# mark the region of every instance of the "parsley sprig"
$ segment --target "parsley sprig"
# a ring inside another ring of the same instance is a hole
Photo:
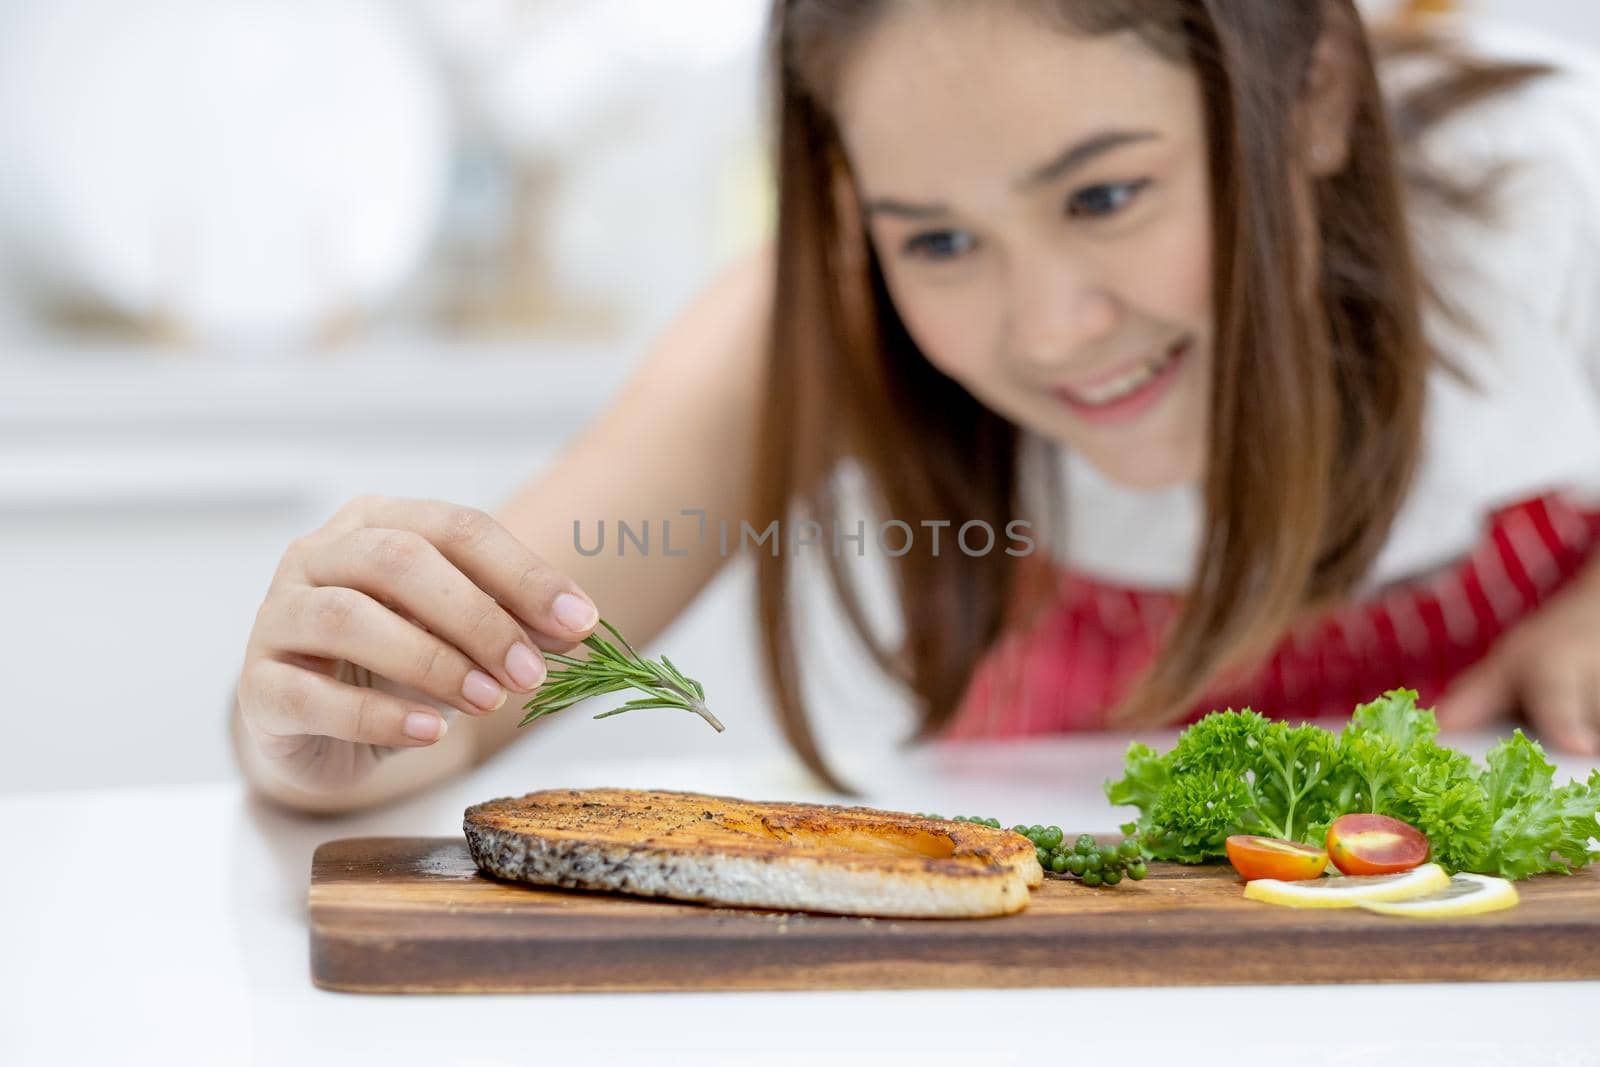
[[[726,729],[707,707],[702,684],[684,674],[664,655],[659,662],[643,658],[611,624],[603,618],[598,623],[620,643],[615,645],[596,631],[582,642],[591,651],[587,660],[546,651],[544,658],[565,668],[552,671],[524,708],[527,712],[518,727],[567,708],[586,699],[632,688],[646,694],[593,717],[599,719],[637,710],[660,708],[685,710],[703,717],[718,733]]]

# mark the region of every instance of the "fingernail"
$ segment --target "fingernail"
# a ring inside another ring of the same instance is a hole
[[[580,632],[589,629],[598,619],[598,610],[585,599],[569,593],[563,593],[556,598],[553,609],[556,618],[571,631]]]
[[[434,741],[443,736],[447,727],[443,718],[436,714],[418,711],[407,714],[403,724],[403,730],[406,735],[416,740],[429,742]]]
[[[507,697],[506,691],[492,678],[481,671],[474,669],[466,677],[462,686],[462,694],[470,702],[485,711],[497,710],[505,701]]]
[[[506,671],[522,691],[530,691],[537,687],[545,676],[545,669],[542,661],[527,644],[517,643],[508,651],[505,662]]]

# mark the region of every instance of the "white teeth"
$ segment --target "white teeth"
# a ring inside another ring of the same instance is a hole
[[[1159,355],[1118,378],[1095,386],[1072,390],[1074,396],[1083,403],[1092,406],[1104,406],[1126,398],[1134,393],[1168,365],[1180,351],[1181,346],[1174,345]]]

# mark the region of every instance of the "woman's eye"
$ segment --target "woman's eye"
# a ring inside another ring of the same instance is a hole
[[[975,242],[969,233],[956,230],[938,230],[915,235],[906,240],[902,248],[905,253],[915,257],[933,260],[946,260],[955,258],[971,250]]]
[[[1086,187],[1072,194],[1067,201],[1067,215],[1074,218],[1099,218],[1112,215],[1124,209],[1149,183],[1148,179],[1130,182],[1106,183]]]

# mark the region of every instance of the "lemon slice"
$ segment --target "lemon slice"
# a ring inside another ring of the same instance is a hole
[[[1437,863],[1427,863],[1405,872],[1385,875],[1328,877],[1301,881],[1285,881],[1273,879],[1259,879],[1247,882],[1243,895],[1248,899],[1298,908],[1338,908],[1351,907],[1377,901],[1398,901],[1442,891],[1450,885],[1450,878]]]
[[[1517,904],[1520,896],[1514,885],[1505,878],[1458,872],[1443,889],[1423,895],[1398,900],[1378,901],[1363,900],[1359,905],[1375,913],[1430,918],[1470,915],[1505,909]]]

